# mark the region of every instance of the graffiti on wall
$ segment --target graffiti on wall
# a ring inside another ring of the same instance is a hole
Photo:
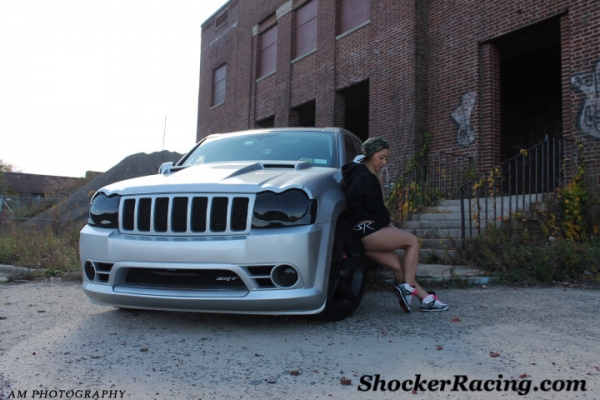
[[[571,77],[571,83],[574,88],[584,93],[585,97],[579,114],[578,123],[579,129],[588,135],[598,138],[600,138],[600,61],[596,61],[594,69],[589,72],[574,74]]]
[[[457,138],[459,145],[464,146],[470,145],[475,139],[475,134],[474,129],[471,124],[471,113],[475,104],[477,93],[473,91],[464,94],[461,98],[461,105],[454,110],[451,115],[458,125]]]

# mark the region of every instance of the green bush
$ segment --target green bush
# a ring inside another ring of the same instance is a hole
[[[585,242],[579,243],[560,238],[531,237],[526,229],[518,230],[511,230],[490,226],[484,234],[469,241],[466,250],[463,255],[464,261],[468,264],[490,272],[498,277],[501,281],[510,282],[521,282],[534,281],[548,283],[555,281],[561,281],[589,279],[598,279],[600,270],[600,238],[595,237]]]

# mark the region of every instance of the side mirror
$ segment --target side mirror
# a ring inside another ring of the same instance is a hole
[[[170,173],[173,166],[173,162],[164,162],[166,163],[162,163],[160,167],[159,166],[158,174],[162,174],[165,175]]]

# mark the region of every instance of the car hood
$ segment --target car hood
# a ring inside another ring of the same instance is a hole
[[[333,168],[314,167],[308,162],[275,161],[277,162],[237,162],[202,164],[188,167],[166,174],[158,174],[117,182],[100,189],[107,194],[133,195],[163,193],[201,192],[206,193],[256,193],[266,191],[281,192],[291,188],[303,189],[311,181],[335,174],[340,170]]]

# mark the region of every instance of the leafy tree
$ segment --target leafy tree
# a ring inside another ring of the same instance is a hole
[[[0,159],[0,172],[20,172],[15,166]]]

